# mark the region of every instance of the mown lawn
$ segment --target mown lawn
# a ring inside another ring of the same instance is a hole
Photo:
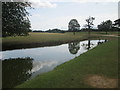
[[[104,77],[109,79],[105,84],[109,82],[111,79],[111,81],[114,80],[118,79],[118,39],[116,38],[110,38],[108,42],[101,44],[93,49],[83,54],[78,57],[63,64],[62,64],[54,69],[54,70],[43,74],[38,76],[37,77],[18,86],[15,88],[91,88],[95,86],[91,86],[91,84],[86,83],[86,78],[87,80],[88,76],[92,76],[91,75],[95,76],[95,75]],[[107,86],[110,87],[114,84],[114,81],[112,83]],[[101,80],[100,81],[96,81],[96,83],[99,82],[103,83]],[[105,80],[107,80],[106,78]],[[99,87],[99,84],[98,85]]]

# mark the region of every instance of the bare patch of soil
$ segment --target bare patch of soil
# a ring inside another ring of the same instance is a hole
[[[108,77],[97,75],[87,75],[89,76],[85,77],[84,82],[89,85],[95,88],[117,88],[118,86],[118,80],[116,79],[106,78]]]

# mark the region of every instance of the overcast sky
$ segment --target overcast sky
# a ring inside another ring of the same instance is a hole
[[[32,29],[37,30],[42,30],[44,31],[49,29],[58,28],[63,30],[67,30],[68,28],[68,24],[71,19],[77,19],[81,27],[82,28],[85,23],[86,25],[85,19],[91,16],[95,17],[95,22],[94,20],[95,27],[103,21],[109,20],[109,19],[113,21],[117,19],[118,17],[118,1],[120,0],[45,0],[47,1],[39,0],[29,0],[32,1],[32,5],[34,8],[35,9],[30,9],[28,10],[31,15],[33,15],[29,17],[29,18],[31,22]]]

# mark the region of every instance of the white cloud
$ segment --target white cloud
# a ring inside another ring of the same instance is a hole
[[[32,3],[32,7],[37,8],[52,8],[58,6],[54,3],[50,2],[46,0],[47,1],[37,0],[30,0],[28,1]]]
[[[0,0],[0,1],[5,2],[10,2],[10,1],[14,2],[12,1],[17,2],[22,2],[26,1],[39,2],[40,1],[41,2],[45,2],[45,1],[50,3],[51,2],[78,2],[82,3],[91,2],[119,2],[120,0]]]
[[[119,0],[118,11],[118,18],[120,18],[120,2]]]
[[[75,0],[75,1],[83,3],[90,2],[118,2],[120,0]]]
[[[29,0],[0,0],[2,2],[27,2]]]
[[[27,1],[32,2],[32,7],[37,8],[52,8],[57,6],[58,5],[54,2],[74,2],[81,3],[94,2],[119,2],[119,0],[26,0]],[[24,0],[22,0],[24,1],[26,1]]]
[[[78,2],[82,3],[91,2],[118,2],[120,0],[47,0],[45,1],[54,2]],[[42,1],[43,1],[44,0],[42,0]]]
[[[64,29],[68,29],[68,24],[71,19],[77,19],[82,29],[82,27],[85,23],[86,25],[85,19],[89,17],[90,16],[96,17],[95,18],[94,23],[95,27],[99,24],[104,20],[105,20],[105,21],[110,19],[111,20],[113,21],[117,19],[118,17],[116,9],[118,8],[116,8],[117,6],[117,2],[115,7],[112,6],[114,9],[108,9],[108,7],[107,6],[109,5],[109,7],[111,8],[110,6],[112,4],[107,3],[109,4],[108,5],[107,5],[101,6],[97,8],[97,6],[93,7],[90,6],[90,9],[87,9],[83,8],[84,12],[79,12],[79,15],[78,12],[74,11],[76,12],[74,14],[67,14],[69,13],[71,12],[67,11],[69,12],[66,14],[66,13],[64,14],[68,8],[64,8],[65,10],[57,8],[54,11],[54,13],[51,9],[52,12],[44,13],[39,12],[35,13],[34,12],[31,18],[32,29],[37,29],[46,30],[55,28]],[[49,0],[49,2],[56,3],[51,1],[56,1],[54,0]],[[59,12],[63,13],[63,14],[57,14],[57,12]],[[101,7],[106,7],[105,10],[101,10],[104,9]],[[74,0],[77,1],[81,1],[79,0]],[[93,8],[93,11],[90,10]],[[88,0],[84,0],[87,2]],[[106,1],[110,1],[112,0],[108,0]],[[70,8],[68,9],[71,9],[71,6]],[[98,4],[93,4],[96,5]],[[46,9],[45,11],[47,12]],[[63,0],[59,0],[61,1]],[[92,1],[90,0],[88,1]],[[100,0],[102,1],[104,0]],[[96,0],[93,0],[94,1]]]
[[[52,8],[57,6],[55,3],[51,2],[48,0],[44,1],[46,0],[0,0],[3,2],[31,2],[32,3],[32,7],[37,8],[42,8],[40,7],[45,8]]]

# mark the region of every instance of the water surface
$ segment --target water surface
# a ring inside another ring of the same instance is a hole
[[[12,50],[4,51],[0,52],[2,54],[2,58],[4,65],[3,63],[3,68],[8,67],[8,69],[3,69],[4,71],[4,75],[9,75],[4,78],[2,79],[5,80],[10,80],[6,78],[10,78],[9,73],[10,72],[13,76],[15,73],[16,77],[17,78],[12,78],[16,80],[19,79],[21,79],[16,82],[23,80],[22,81],[22,82],[30,79],[33,78],[39,74],[53,70],[55,67],[59,65],[76,57],[83,53],[87,52],[88,50],[93,48],[97,46],[99,44],[103,42],[106,42],[106,40],[87,40],[79,42],[74,42],[66,44],[63,44],[58,46],[42,47],[38,48],[24,49]],[[27,61],[23,60],[14,60],[19,58],[22,59],[27,59]],[[30,58],[27,58],[28,57]]]

